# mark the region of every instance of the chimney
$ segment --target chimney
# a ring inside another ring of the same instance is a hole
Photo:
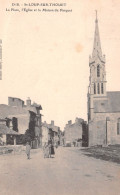
[[[68,125],[71,125],[72,124],[72,120],[69,120],[68,123]]]
[[[51,120],[51,125],[54,126],[54,122],[55,121]]]
[[[76,117],[75,122],[77,124],[82,124],[84,120],[80,118]]]
[[[27,106],[31,106],[31,99],[28,97],[27,101],[26,99],[26,104]]]

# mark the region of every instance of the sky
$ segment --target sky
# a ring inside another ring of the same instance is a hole
[[[98,10],[98,15],[99,27],[102,51],[106,56],[106,65],[107,91],[120,91],[120,78],[119,74],[120,70],[120,60],[119,56],[120,50],[120,0],[75,0],[59,1],[37,0],[36,3],[66,3],[61,9],[68,10],[72,10],[72,12],[40,12],[36,11],[30,12],[25,12],[21,11],[24,6],[24,3],[31,3],[31,0],[14,0],[14,3],[20,3],[20,6],[13,6],[11,5],[13,1],[3,0],[5,1],[0,0],[0,39],[2,39],[2,71],[3,77],[0,83],[0,104],[8,104],[8,96],[17,97],[25,101],[29,96],[33,102],[36,102],[41,105],[43,109],[41,112],[43,116],[42,120],[49,122],[54,119],[56,125],[60,126],[62,130],[69,119],[74,123],[76,116],[87,120],[87,94],[89,82],[89,57],[92,53],[95,27],[95,10]],[[59,5],[50,7],[44,7],[47,9],[60,9]],[[12,8],[21,10],[19,11],[5,11]],[[36,8],[36,6],[32,7],[28,6],[29,9]],[[39,5],[39,9],[43,9],[43,7]]]

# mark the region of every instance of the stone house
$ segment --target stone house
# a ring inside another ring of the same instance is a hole
[[[54,134],[54,143],[60,144],[59,143],[59,133],[60,127],[59,127],[55,125],[53,120],[51,120],[51,124],[48,124],[49,128],[52,129],[52,130]]]
[[[31,104],[31,100],[28,98],[25,106],[24,101],[18,98],[8,97],[8,105],[2,104],[0,104],[0,118],[10,118],[11,120],[11,126],[14,124],[14,126],[12,127],[14,130],[19,132],[19,134],[24,135],[26,131],[27,130],[29,129],[34,138],[34,147],[39,147],[37,146],[41,145],[42,138],[41,121],[41,117],[40,110],[42,109],[41,105],[35,103]],[[14,121],[14,123],[12,123],[13,119]]]
[[[83,131],[83,124],[84,120],[80,118],[76,118],[75,121],[75,123],[72,123],[71,119],[69,122],[68,120],[68,125],[67,123],[64,129],[64,139],[65,145],[69,144],[71,145],[75,144],[76,145],[79,141],[79,145],[83,146],[82,145],[82,141]]]
[[[62,135],[60,129],[60,127],[54,125],[54,121],[52,120],[50,124],[47,124],[46,121],[43,123],[42,124],[42,141],[44,145],[44,142],[49,140],[51,137],[54,141],[54,144],[56,144],[60,145],[61,141],[61,137]]]
[[[98,24],[98,19],[96,14],[95,26],[95,30],[94,41],[92,56],[89,57],[90,77],[89,77],[88,98],[88,117],[89,139],[89,146],[98,145],[119,144],[120,144],[120,91],[111,91],[107,92],[106,89],[106,75],[105,64],[106,62],[105,57],[102,53],[100,38]]]
[[[54,139],[54,132],[50,126],[48,126],[50,125],[46,123],[46,122],[45,120],[42,124],[42,145],[43,147],[46,142],[49,143],[47,142],[51,139],[49,138]]]
[[[59,139],[58,144],[61,146],[65,145],[64,144],[64,140],[63,131],[59,129],[58,134],[58,141]]]
[[[0,145],[4,145],[9,144],[16,145],[16,137],[19,136],[19,133],[15,131],[10,127],[10,123],[11,119],[5,118],[7,119],[0,119]],[[11,141],[13,142],[10,142]]]

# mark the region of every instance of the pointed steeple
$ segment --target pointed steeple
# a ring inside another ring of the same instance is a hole
[[[98,24],[97,11],[96,9],[96,14],[95,27],[94,41],[93,50],[92,57],[98,57],[96,56],[102,57],[102,53],[101,46],[100,38]]]

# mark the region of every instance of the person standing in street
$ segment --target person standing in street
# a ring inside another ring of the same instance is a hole
[[[50,156],[55,154],[53,141],[50,137],[50,140],[48,141],[49,149],[49,155],[50,159],[52,156]]]
[[[49,158],[49,147],[47,142],[45,142],[43,149],[44,154],[44,158]]]
[[[27,142],[26,147],[27,160],[28,159],[30,159],[30,152],[31,148],[29,144],[29,142]]]

